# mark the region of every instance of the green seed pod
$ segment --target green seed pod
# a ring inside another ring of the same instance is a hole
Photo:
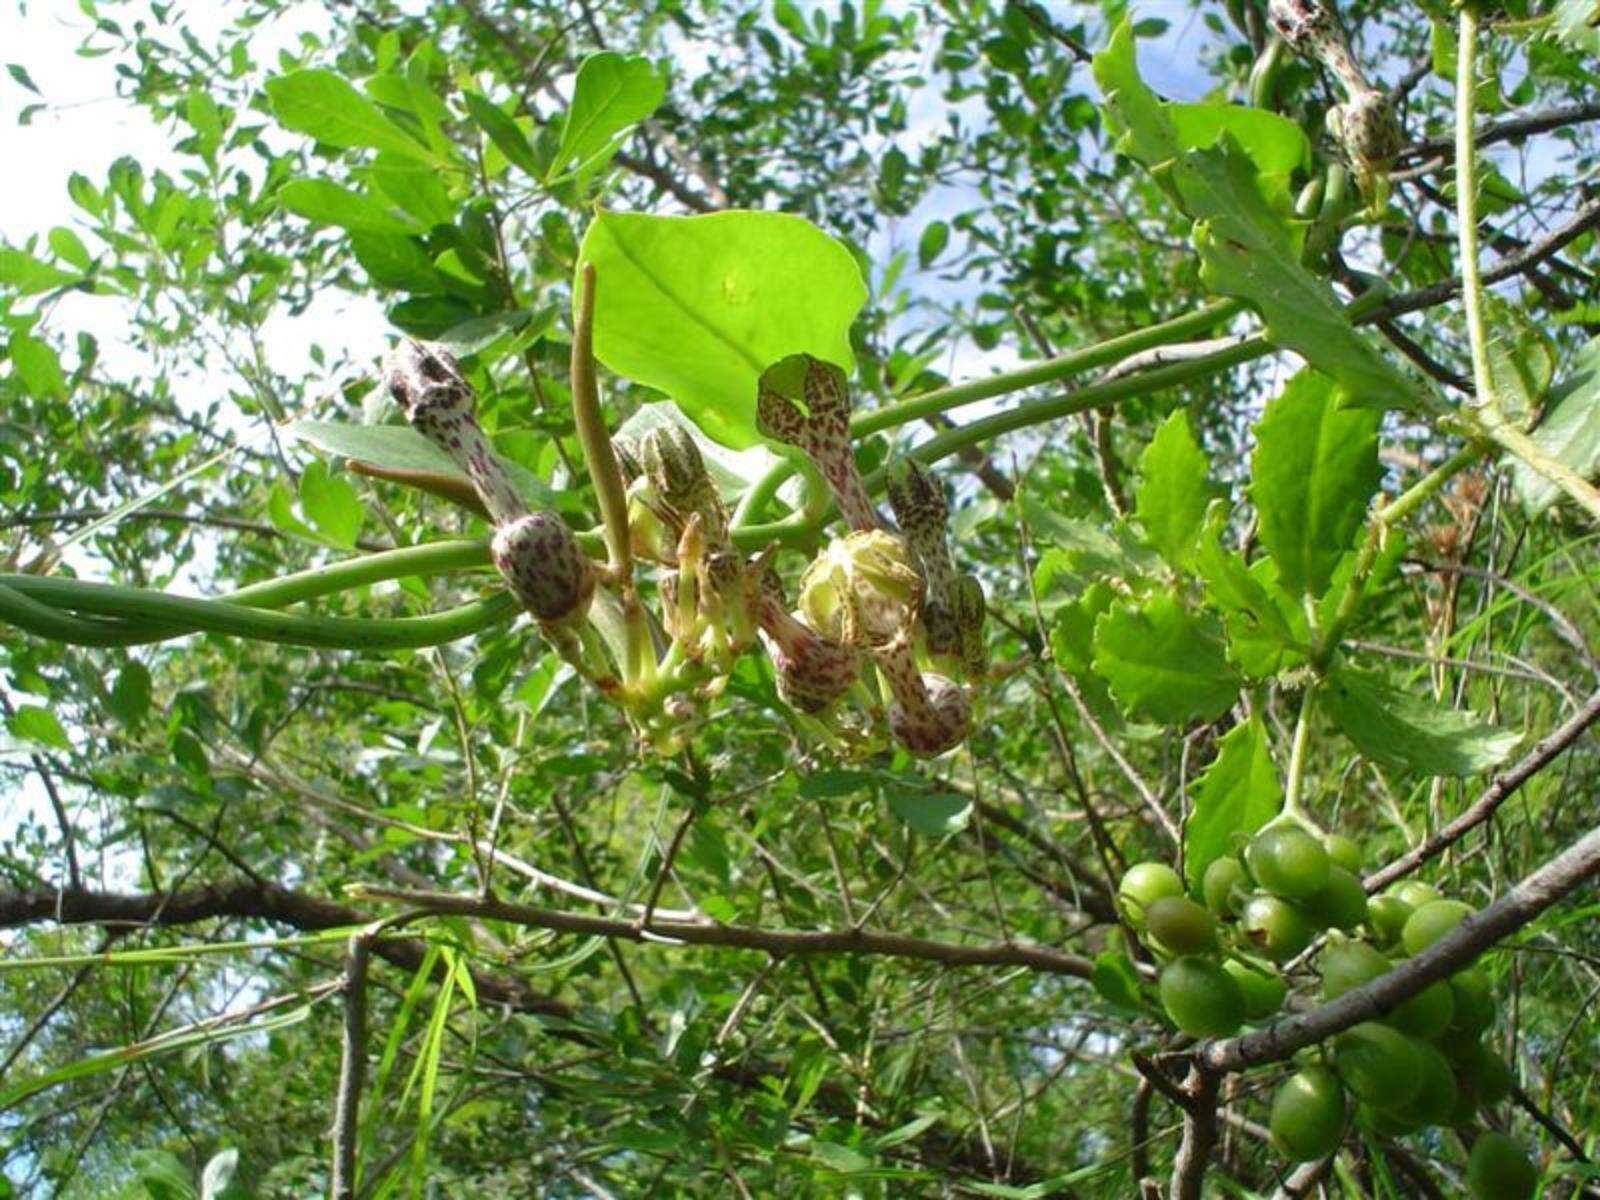
[[[1441,1125],[1448,1122],[1460,1101],[1454,1074],[1450,1064],[1438,1050],[1424,1042],[1414,1042],[1413,1047],[1417,1054],[1420,1071],[1420,1084],[1416,1095],[1397,1115],[1419,1127]]]
[[[1448,981],[1436,981],[1395,1008],[1387,1017],[1389,1023],[1406,1033],[1425,1040],[1435,1038],[1445,1031],[1453,1017],[1454,1001]]]
[[[1308,947],[1316,932],[1313,925],[1295,905],[1277,896],[1254,895],[1245,902],[1240,918],[1240,927],[1256,951],[1275,962],[1285,962],[1301,953]]]
[[[1367,902],[1367,923],[1379,945],[1389,947],[1398,943],[1403,929],[1413,910],[1406,902],[1397,896],[1383,895],[1370,898]]]
[[[1322,978],[1321,996],[1324,1001],[1330,1001],[1387,973],[1393,965],[1384,956],[1365,942],[1353,941],[1332,941],[1322,950],[1319,959],[1319,968]]]
[[[1483,972],[1475,968],[1468,968],[1453,975],[1449,981],[1453,999],[1453,1014],[1448,1028],[1452,1038],[1475,1040],[1493,1024],[1496,1008],[1491,982]]]
[[[1337,833],[1327,833],[1323,839],[1324,847],[1332,863],[1359,877],[1362,866],[1363,855],[1360,846],[1353,838]]]

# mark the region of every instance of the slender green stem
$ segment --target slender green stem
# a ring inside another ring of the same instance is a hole
[[[731,528],[738,529],[754,524],[777,494],[780,488],[795,472],[796,464],[785,455],[773,463],[766,472],[747,488],[740,498],[731,520]]]
[[[1186,340],[1210,330],[1244,310],[1243,302],[1231,299],[1211,303],[1192,313],[1105,340],[1097,344],[993,376],[931,391],[904,401],[859,414],[851,422],[852,435],[859,437],[980,401],[1043,384],[1053,382],[1119,361],[1139,351]]]
[[[1285,815],[1302,822],[1308,821],[1300,802],[1306,765],[1310,728],[1314,714],[1317,683],[1313,680],[1305,689],[1294,732],[1285,786],[1283,811]]]
[[[1472,359],[1477,403],[1499,415],[1500,406],[1489,361],[1483,290],[1479,264],[1475,135],[1477,18],[1470,3],[1460,8],[1455,107],[1457,222],[1463,298]]]
[[[593,264],[585,264],[580,274],[575,304],[570,366],[574,417],[585,461],[598,498],[611,567],[619,583],[631,575],[631,545],[628,526],[626,492],[600,406],[593,354],[593,326],[596,296],[596,273]]]
[[[427,543],[364,555],[248,586],[219,597],[221,601],[258,608],[272,609],[378,582],[410,576],[422,576],[489,566],[488,542],[479,540],[461,539]]]
[[[1487,449],[1481,442],[1473,442],[1463,447],[1392,501],[1375,509],[1369,517],[1367,532],[1340,603],[1326,629],[1317,632],[1312,658],[1312,665],[1320,671],[1326,668],[1346,629],[1358,610],[1368,580],[1387,530],[1414,512],[1454,476],[1480,459]]]
[[[131,641],[158,641],[192,632],[208,632],[272,642],[328,648],[386,650],[436,645],[466,637],[515,618],[516,602],[505,591],[443,612],[417,617],[378,619],[303,616],[270,611],[224,601],[184,597],[113,585],[30,575],[0,575],[0,591],[9,591],[48,608],[105,617],[129,618],[144,626]],[[31,628],[26,615],[13,610],[3,614],[25,628]],[[85,633],[94,633],[98,626],[92,622]],[[102,638],[84,644],[110,644]]]

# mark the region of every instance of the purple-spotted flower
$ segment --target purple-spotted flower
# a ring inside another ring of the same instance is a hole
[[[904,539],[882,529],[854,532],[831,541],[808,566],[800,583],[800,610],[812,628],[846,644],[867,647],[886,644],[911,628],[923,602],[924,586]]]
[[[768,650],[777,673],[779,697],[801,713],[812,714],[822,712],[852,688],[859,676],[860,660],[855,648],[821,634],[788,610],[777,575],[768,569],[761,576],[758,614],[762,641]]]
[[[832,489],[841,516],[856,531],[879,528],[880,522],[857,469],[849,435],[850,397],[843,369],[805,353],[787,356],[766,369],[760,377],[757,404],[757,427],[763,435],[799,449],[812,461]]]

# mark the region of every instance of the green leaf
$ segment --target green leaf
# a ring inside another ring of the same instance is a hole
[[[1206,585],[1207,598],[1221,611],[1227,634],[1229,659],[1250,679],[1263,679],[1304,661],[1310,655],[1303,630],[1305,622],[1292,598],[1280,587],[1272,561],[1265,558],[1247,566],[1240,554],[1222,546],[1221,535],[1226,523],[1225,505],[1214,501],[1193,558],[1194,569]]]
[[[1283,795],[1266,734],[1258,718],[1235,726],[1219,743],[1217,757],[1193,784],[1194,808],[1184,830],[1184,865],[1191,887],[1198,888],[1203,872],[1214,860],[1228,852],[1235,834],[1252,834],[1278,813],[1282,806]]]
[[[39,398],[65,399],[67,392],[66,382],[57,353],[48,343],[24,334],[12,334],[8,348],[9,357],[17,377],[29,394]]]
[[[71,228],[64,226],[56,226],[50,230],[47,239],[50,246],[56,255],[80,270],[86,272],[92,267],[92,258],[80,236]]]
[[[1525,428],[1542,402],[1552,380],[1555,366],[1555,349],[1548,336],[1516,307],[1493,295],[1485,296],[1489,331],[1486,348],[1491,378],[1506,417],[1519,428]]]
[[[80,275],[64,271],[25,252],[13,249],[0,249],[0,283],[22,296],[32,295],[79,282]]]
[[[1213,620],[1190,613],[1172,595],[1156,594],[1140,605],[1130,601],[1107,610],[1095,623],[1093,669],[1106,680],[1115,698],[1130,715],[1147,717],[1160,723],[1178,725],[1198,719],[1211,720],[1225,712],[1236,697],[1241,680],[1227,662],[1218,627]]]
[[[872,1167],[874,1160],[851,1148],[836,1143],[817,1141],[811,1144],[811,1153],[816,1159],[834,1171],[847,1174],[864,1171]]]
[[[1553,12],[1552,30],[1555,37],[1569,49],[1585,55],[1600,56],[1600,22],[1597,18],[1595,0],[1560,0]]]
[[[33,81],[25,66],[17,63],[7,63],[6,69],[11,78],[20,86],[42,97],[43,94]]]
[[[441,167],[448,163],[385,116],[375,104],[339,75],[328,69],[312,68],[299,70],[266,81],[266,89],[275,115],[282,126],[338,148],[372,148]]]
[[[933,220],[925,227],[918,241],[918,260],[920,268],[925,269],[932,265],[948,246],[950,235],[948,224],[942,220]]]
[[[1340,409],[1328,380],[1317,372],[1302,369],[1267,407],[1255,430],[1257,444],[1251,460],[1252,479],[1248,489],[1259,514],[1259,538],[1276,562],[1281,583],[1292,594],[1323,595],[1342,555],[1351,548],[1382,475],[1377,455],[1378,412]]]
[[[1552,394],[1550,406],[1543,420],[1530,436],[1540,448],[1577,473],[1590,479],[1600,475],[1600,337],[1587,343],[1576,355],[1570,372]],[[1556,486],[1518,460],[1512,466],[1513,483],[1518,496],[1530,514],[1537,515],[1545,511],[1561,494]]]
[[[284,184],[277,193],[278,202],[285,209],[320,225],[330,225],[356,232],[380,234],[415,234],[423,232],[421,225],[389,205],[326,180],[314,179],[293,179]]]
[[[358,493],[348,480],[332,474],[324,463],[313,460],[302,473],[299,485],[299,497],[302,510],[316,528],[335,544],[344,548],[353,548],[359,535],[364,515]]]
[[[468,478],[448,456],[409,426],[389,425],[366,425],[298,420],[283,426],[286,434],[332,455],[360,460],[391,469],[440,473],[462,481]],[[534,508],[563,507],[558,497],[530,471],[519,463],[497,454],[496,458],[521,496]]]
[[[662,217],[601,211],[587,230],[579,260],[597,267],[594,343],[597,356],[610,370],[667,393],[708,436],[737,449],[757,443],[754,415],[759,375],[772,363],[802,351],[854,372],[848,329],[868,295],[854,256],[839,242],[801,218],[779,213],[736,211],[692,217]]]
[[[603,52],[588,56],[577,71],[572,100],[567,111],[556,153],[546,173],[546,182],[555,180],[571,163],[581,169],[614,148],[613,137],[648,117],[665,98],[666,78],[647,57]]]
[[[1101,996],[1118,1007],[1128,1009],[1138,1009],[1142,1003],[1137,972],[1131,960],[1125,952],[1118,950],[1108,950],[1096,955],[1090,978],[1090,982]]]
[[[50,709],[39,705],[20,705],[7,719],[7,727],[12,735],[56,750],[71,751],[72,745],[58,719]]]
[[[953,793],[929,793],[892,790],[886,795],[890,810],[913,831],[926,837],[941,837],[964,829],[971,814],[971,802],[967,797]]]
[[[1189,150],[1213,147],[1226,135],[1240,147],[1256,168],[1258,189],[1273,210],[1287,213],[1291,206],[1290,185],[1294,173],[1310,162],[1310,144],[1297,122],[1261,108],[1219,103],[1188,104],[1170,103],[1163,106],[1180,144]]]
[[[512,117],[479,93],[467,89],[462,95],[472,119],[502,153],[508,161],[533,178],[539,178],[540,172],[533,150],[525,136]]]
[[[1329,674],[1321,696],[1322,705],[1334,721],[1368,758],[1385,767],[1413,770],[1427,775],[1468,776],[1487,771],[1504,761],[1521,740],[1520,734],[1483,723],[1473,713],[1451,709],[1388,686],[1379,676],[1341,666]]]
[[[1175,570],[1186,565],[1205,518],[1207,506],[1218,490],[1208,479],[1209,462],[1194,438],[1186,410],[1174,410],[1159,428],[1139,460],[1139,481],[1135,494],[1135,513],[1149,541]]]
[[[119,722],[130,729],[136,728],[149,711],[152,693],[152,682],[149,670],[139,660],[130,660],[123,666],[108,696],[106,708]]]

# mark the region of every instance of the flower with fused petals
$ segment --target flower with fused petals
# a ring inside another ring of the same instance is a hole
[[[807,354],[795,354],[780,360],[762,372],[758,387],[757,426],[761,434],[799,449],[813,462],[831,488],[842,517],[855,530],[871,530],[881,525],[856,465],[849,434],[850,399],[845,374],[841,368]]]
[[[800,583],[800,610],[812,628],[849,645],[873,646],[885,644],[911,627],[922,605],[924,586],[904,539],[882,530],[857,531],[832,541],[807,568]]]

